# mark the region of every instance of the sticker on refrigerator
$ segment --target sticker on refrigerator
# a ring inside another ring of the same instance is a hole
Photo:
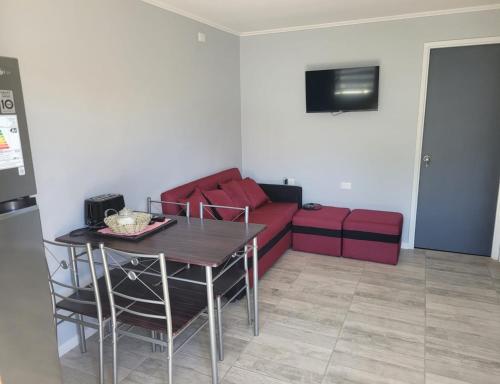
[[[0,90],[0,113],[3,114],[14,114],[15,112],[15,105],[14,101],[13,92],[12,90]]]
[[[21,167],[24,171],[24,164],[18,123],[16,115],[0,115],[0,170],[15,168],[17,168],[21,175]]]

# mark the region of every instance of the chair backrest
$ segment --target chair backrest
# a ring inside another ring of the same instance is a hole
[[[95,306],[98,320],[102,322],[102,305],[97,276],[91,244],[81,245],[67,244],[44,240],[49,284],[52,300],[53,312],[56,313],[56,304],[63,299],[77,304]],[[89,267],[90,275],[90,284],[81,287],[82,277],[79,272],[78,259],[87,263]]]
[[[235,210],[241,212],[231,221],[236,221],[237,219],[243,215],[244,219],[244,223],[247,224],[249,223],[249,207],[247,206],[243,208],[237,207],[223,206],[219,205],[207,204],[200,202],[199,210],[200,214],[200,219],[204,220],[204,215],[205,209],[203,208],[213,208],[228,209]]]
[[[173,336],[171,310],[168,283],[166,261],[163,253],[151,255],[125,252],[106,247],[101,243],[100,248],[103,261],[106,284],[110,303],[112,322],[115,328],[119,317],[122,322],[140,326],[141,319],[146,322],[150,319],[165,321],[165,332],[167,336],[167,342],[171,343]]]
[[[153,210],[152,208],[154,203],[155,204],[159,204],[164,212],[165,212],[165,207],[170,206],[174,206],[177,211],[176,215],[190,217],[190,203],[188,202],[184,203],[171,201],[153,200],[152,201],[151,197],[147,197],[147,212],[151,214]]]

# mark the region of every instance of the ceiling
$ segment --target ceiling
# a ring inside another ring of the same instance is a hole
[[[248,35],[327,27],[350,24],[409,18],[454,13],[470,12],[483,10],[500,9],[500,0],[494,0],[319,0],[141,0],[149,3],[234,34],[243,36]]]

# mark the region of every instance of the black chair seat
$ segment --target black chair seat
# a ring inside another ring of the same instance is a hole
[[[214,283],[214,296],[223,296],[235,286],[239,282],[245,277],[245,271],[243,266],[243,262],[236,264],[218,278]],[[189,269],[186,269],[175,275],[175,277],[192,280],[194,281],[205,282],[206,278],[205,269],[204,267],[196,266],[192,265]],[[169,280],[169,285],[176,288],[202,291],[206,293],[206,286],[172,279]],[[216,270],[214,268],[214,278],[216,275]],[[222,268],[217,271],[218,274]]]
[[[171,306],[171,310],[173,334],[177,334],[185,328],[196,318],[206,311],[207,303],[206,293],[198,290],[186,290],[169,287],[169,293]],[[116,316],[119,322],[144,328],[149,330],[165,332],[166,322],[164,319],[156,319],[134,314],[125,311]],[[164,305],[137,302],[128,308],[133,311],[154,315],[165,316]],[[155,295],[151,294],[149,299],[155,300]]]
[[[206,286],[175,280],[169,279],[169,290],[171,306],[173,333],[176,334],[183,330],[191,321],[205,311],[207,306]],[[121,282],[115,290],[122,294],[141,299],[158,300],[162,295],[159,276],[153,276],[146,274],[140,274],[140,270],[146,269],[148,265],[144,261],[134,267],[131,263],[124,264],[125,271],[116,268],[110,271],[113,286]],[[222,275],[214,284],[214,296],[223,295],[233,288],[244,276],[245,272],[242,263],[237,263]],[[155,319],[137,315],[127,312],[123,312],[116,318],[120,322],[156,331],[165,331],[165,319]],[[63,300],[57,303],[57,308],[97,319],[97,309],[95,304],[88,304],[78,303],[68,300]],[[129,309],[137,312],[165,316],[163,305],[144,303],[137,301]],[[105,319],[110,317],[111,313],[105,278],[101,277],[98,281],[103,317]],[[188,269],[184,269],[175,276],[202,282],[205,282],[205,268],[197,266],[192,266]],[[96,301],[93,292],[83,291],[78,291],[69,296],[70,299],[89,301]],[[126,273],[131,268],[135,270],[144,284],[138,283],[129,279]],[[130,305],[130,300],[115,296],[115,304],[125,306]],[[175,265],[185,267],[179,263],[172,263],[171,268]]]
[[[80,290],[67,297],[73,300],[64,299],[56,303],[56,308],[94,318],[98,318],[96,304],[92,304],[78,303],[71,300],[95,301],[95,296],[93,292]],[[111,316],[111,312],[109,304],[109,298],[105,278],[102,277],[97,280],[101,302],[102,312],[103,318],[106,319]],[[123,272],[119,270],[112,270],[110,273],[112,280],[114,284],[125,278],[125,276]],[[129,288],[129,292],[128,294],[137,293],[132,291],[130,288],[138,288],[127,282],[128,279],[125,279],[122,284],[124,289]],[[91,288],[91,285],[84,287],[87,288]]]
[[[79,303],[75,302],[65,299],[63,299],[56,304],[57,309],[65,310],[70,312],[94,318],[98,318],[97,309],[96,304],[91,304]],[[94,301],[95,303],[95,297],[92,292],[82,291],[78,291],[67,297],[75,300]],[[108,302],[102,304],[103,318],[108,318],[110,315],[110,310]]]

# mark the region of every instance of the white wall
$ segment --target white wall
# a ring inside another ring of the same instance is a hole
[[[280,182],[283,176],[293,177],[303,186],[304,200],[355,208],[369,208],[400,211],[405,215],[403,242],[408,242],[408,227],[411,201],[423,48],[424,42],[500,35],[500,11],[434,17],[248,37],[241,38],[241,81],[243,156],[243,171],[261,181]],[[380,103],[378,112],[347,113],[334,117],[329,114],[305,114],[304,70],[329,68],[380,64]],[[340,190],[340,181],[352,181],[352,191]]]
[[[83,225],[83,202],[86,197],[106,192],[119,192],[125,195],[127,206],[144,209],[146,195],[159,197],[160,192],[168,188],[227,167],[241,166],[239,63],[239,38],[135,0],[0,0],[0,55],[19,58],[32,148],[44,236],[49,239]],[[60,331],[60,343],[65,344],[74,333],[72,327]],[[198,31],[206,32],[207,41],[204,45],[197,42]]]

